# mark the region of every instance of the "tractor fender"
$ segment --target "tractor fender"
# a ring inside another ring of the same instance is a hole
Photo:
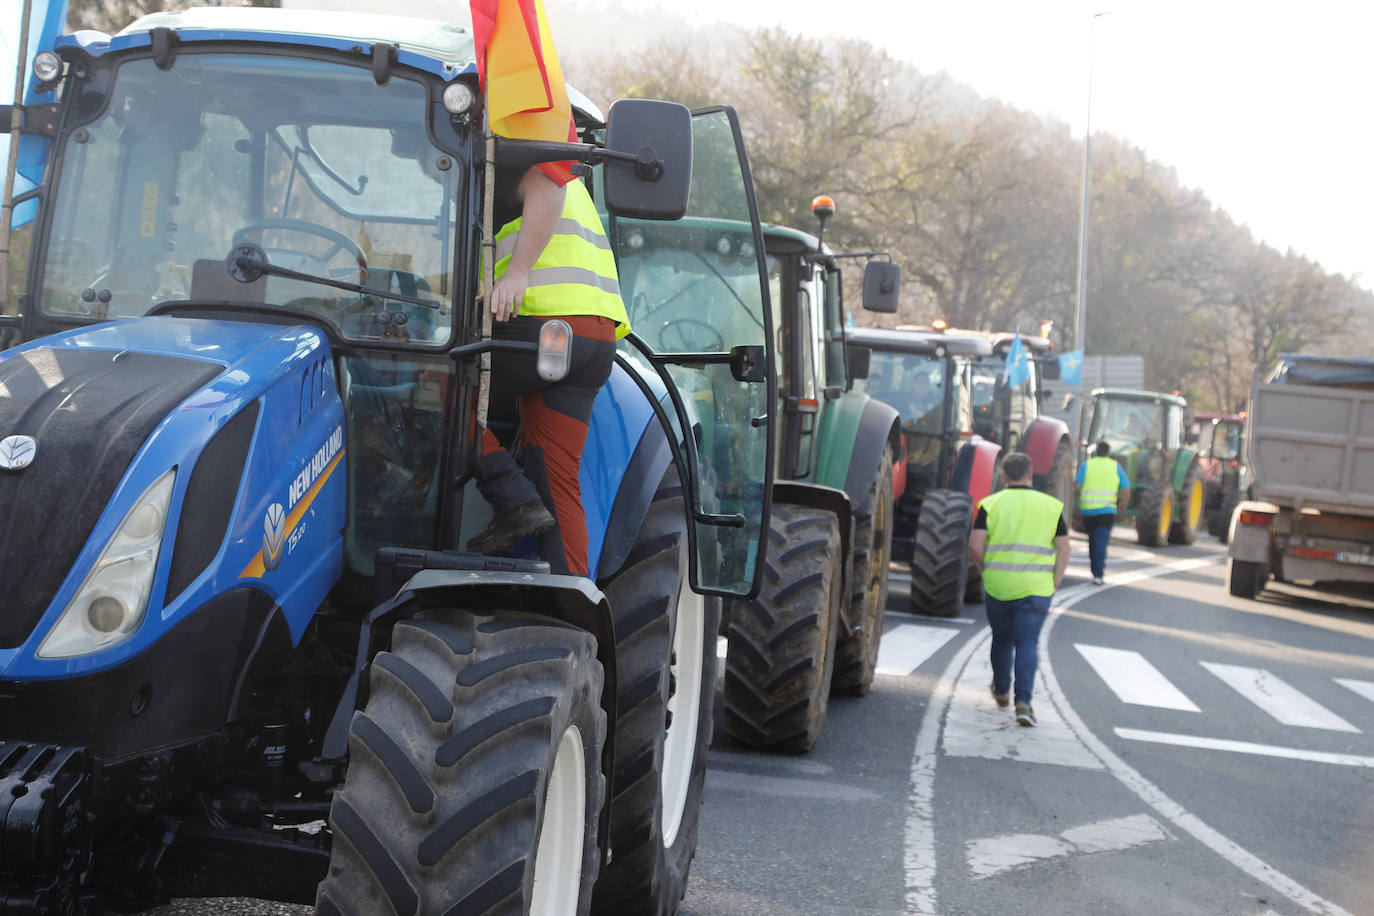
[[[1068,437],[1068,425],[1063,421],[1055,417],[1040,416],[1030,423],[1022,440],[1022,451],[1031,458],[1035,476],[1048,475],[1052,469],[1056,451],[1060,442]]]
[[[842,580],[840,595],[846,596],[839,609],[843,629],[847,633],[850,628],[849,613],[850,577],[853,555],[853,508],[850,498],[843,490],[799,481],[775,481],[772,490],[772,505],[788,504],[820,509],[833,513],[837,517],[841,537],[842,559],[839,570]]]
[[[1001,448],[997,444],[979,437],[975,437],[960,447],[956,460],[950,489],[968,493],[976,509],[980,501],[991,493],[996,485],[995,471]]]
[[[661,424],[654,422],[648,425],[626,467],[607,520],[596,573],[597,580],[602,581],[618,572],[626,561],[666,470],[673,460],[672,448]],[[684,502],[688,491],[684,486]]]
[[[1173,467],[1170,478],[1175,492],[1179,492],[1183,486],[1189,469],[1197,457],[1197,453],[1194,449],[1182,448],[1175,453]]]
[[[366,706],[369,683],[367,672],[377,652],[384,648],[377,636],[390,632],[392,624],[431,607],[450,607],[471,610],[515,610],[560,620],[590,632],[597,640],[597,654],[605,673],[600,705],[606,713],[607,736],[600,766],[606,780],[606,804],[603,808],[598,836],[604,866],[610,825],[618,689],[613,619],[609,603],[598,587],[585,577],[511,571],[450,569],[423,569],[412,576],[400,592],[371,611],[363,621],[354,671],[336,708],[325,737],[322,756],[327,760],[346,759],[349,725],[355,712]]]
[[[897,411],[884,402],[870,398],[864,406],[855,435],[844,487],[853,506],[861,506],[867,497],[870,485],[881,463],[884,451],[890,450],[893,456],[893,500],[898,499],[905,485],[906,461],[899,461],[904,455],[905,442],[901,432],[900,417]],[[899,464],[901,489],[898,488]]]

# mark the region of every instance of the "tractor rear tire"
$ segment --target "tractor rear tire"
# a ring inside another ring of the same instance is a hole
[[[1135,525],[1139,542],[1142,546],[1153,547],[1160,547],[1166,544],[1172,525],[1174,491],[1170,482],[1165,479],[1154,483],[1141,494],[1138,511],[1135,517]]]
[[[1253,600],[1263,589],[1269,577],[1267,563],[1231,559],[1229,574],[1229,593],[1233,596]]]
[[[795,752],[807,752],[821,736],[826,720],[842,601],[841,545],[838,521],[833,513],[809,507],[773,504],[763,582],[757,599],[734,602],[730,610],[724,697],[725,729],[733,739],[760,749]]]
[[[854,515],[853,560],[851,571],[850,619],[854,622],[855,632],[838,636],[832,693],[862,696],[868,692],[874,680],[879,647],[883,632],[888,591],[893,511],[892,486],[892,454],[886,450],[865,502]]]
[[[712,710],[717,674],[716,640],[720,617],[720,598],[699,596],[689,588],[686,519],[682,490],[676,466],[668,467],[622,568],[601,586],[612,611],[617,645],[618,696],[610,844],[615,854],[595,886],[592,912],[652,916],[675,911],[686,889],[688,873],[696,847],[706,765],[713,724]]]
[[[973,520],[973,503],[968,493],[944,489],[934,489],[926,493],[918,519],[911,569],[911,608],[913,613],[941,617],[957,617],[962,610],[966,593],[970,564],[968,542]]]
[[[1195,459],[1189,467],[1182,486],[1175,498],[1178,503],[1178,518],[1170,526],[1168,540],[1170,544],[1190,545],[1195,543],[1206,516],[1205,505],[1205,487],[1202,477],[1202,469],[1200,463]]]
[[[1061,439],[1056,449],[1051,468],[1043,491],[1061,501],[1064,506],[1064,519],[1066,524],[1070,523],[1075,501],[1074,495],[1075,457],[1074,450],[1067,439]]]
[[[487,617],[447,610],[395,625],[390,651],[379,653],[370,670],[372,690],[364,711],[355,713],[349,731],[350,760],[344,783],[333,798],[329,820],[334,838],[328,874],[317,891],[316,912],[322,916],[441,913],[488,914],[529,913],[532,907],[558,906],[562,912],[587,914],[600,858],[596,835],[606,787],[601,765],[607,723],[599,700],[604,680],[592,635],[545,617],[505,613]]]
[[[970,562],[968,570],[964,596],[964,604],[979,604],[985,600],[985,590],[982,571],[977,565]]]

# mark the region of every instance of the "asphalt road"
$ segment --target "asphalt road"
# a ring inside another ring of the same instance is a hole
[[[719,726],[710,759],[700,842],[683,911],[686,916],[743,916],[1030,913],[1083,914],[1374,914],[1374,611],[1374,603],[1285,587],[1254,602],[1227,594],[1224,548],[1212,540],[1154,551],[1137,548],[1131,530],[1116,530],[1105,587],[1087,585],[1086,543],[1076,537],[1074,561],[1045,631],[1035,697],[1038,728],[1019,728],[988,696],[987,631],[979,605],[950,621],[905,614],[907,577],[895,568],[878,680],[868,697],[832,700],[826,733],[805,756],[762,755],[732,744]],[[161,916],[296,916],[309,910],[253,901],[184,901],[154,911]]]
[[[701,840],[683,913],[697,915],[1038,913],[1205,914],[1374,913],[1374,603],[1331,599],[1297,588],[1245,602],[1226,593],[1224,548],[1206,537],[1193,547],[1143,551],[1127,528],[1117,529],[1105,587],[1086,584],[1086,543],[1076,538],[1074,563],[1045,632],[1035,702],[1039,727],[1019,729],[988,695],[987,629],[977,605],[953,622],[916,618],[902,612],[908,579],[894,571],[879,679],[867,698],[833,702],[827,729],[814,751],[800,758],[755,754],[719,739],[712,752]]]

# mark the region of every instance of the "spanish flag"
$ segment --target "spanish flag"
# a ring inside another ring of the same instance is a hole
[[[558,141],[577,139],[565,83],[541,0],[470,0],[476,62],[493,132],[507,138]],[[543,170],[562,185],[571,179],[568,163],[550,164]]]

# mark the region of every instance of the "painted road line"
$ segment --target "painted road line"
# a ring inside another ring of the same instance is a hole
[[[1125,703],[1182,711],[1200,712],[1199,708],[1157,669],[1138,652],[1083,644],[1074,644],[1077,650],[1092,667],[1111,690]]]
[[[1333,679],[1339,684],[1364,697],[1374,702],[1374,682],[1342,678]]]
[[[973,624],[983,624],[987,621],[966,617],[944,618],[933,618],[927,615],[916,614],[909,611],[885,610],[884,616],[902,620],[918,620],[925,621],[938,620],[941,625],[951,624],[965,626]]]
[[[1225,664],[1200,662],[1203,667],[1283,725],[1360,733],[1359,729],[1266,670]]]
[[[1307,761],[1362,768],[1374,768],[1374,758],[1348,754],[1323,752],[1188,735],[1173,734],[1125,728],[1114,728],[1115,733],[1123,739],[1177,746]]]
[[[829,779],[809,779],[764,775],[728,770],[713,766],[707,768],[706,783],[709,792],[721,791],[768,795],[776,797],[803,799],[810,801],[831,801],[848,803],[881,801],[881,796],[876,792],[835,782]]]
[[[1058,856],[1094,854],[1128,849],[1172,838],[1160,823],[1148,815],[1142,814],[1084,825],[1066,830],[1057,835],[1016,834],[975,840],[966,843],[969,868],[976,880],[1011,870],[1020,869]]]
[[[905,677],[912,673],[960,631],[947,627],[938,627],[913,624],[900,624],[884,633],[880,646],[876,670],[878,674]]]
[[[992,675],[989,649],[991,634],[988,630],[980,641],[980,647],[965,667],[956,684],[945,721],[941,747],[945,756],[1016,760],[1023,762],[1102,770],[1102,764],[1071,731],[1052,705],[1036,703],[1037,728],[1023,728],[1017,725],[1010,709],[998,708],[989,690]]]
[[[1049,654],[1041,651],[1039,674],[1046,694],[1078,736],[1106,766],[1119,782],[1176,827],[1188,834],[1245,874],[1279,892],[1310,912],[1335,916],[1352,916],[1347,910],[1321,896],[1264,861],[1209,825],[1174,801],[1157,786],[1128,764],[1091,731],[1069,703],[1055,675]],[[1063,612],[1090,594],[1097,594],[1125,580],[1136,581],[1135,574],[1110,578],[1104,587],[1083,587],[1067,590],[1053,608],[1042,632],[1042,644],[1048,646],[1051,633]],[[1216,565],[1220,557],[1176,561],[1153,568],[1138,579]],[[912,873],[907,869],[908,900],[911,896]],[[911,836],[909,823],[907,837]]]

